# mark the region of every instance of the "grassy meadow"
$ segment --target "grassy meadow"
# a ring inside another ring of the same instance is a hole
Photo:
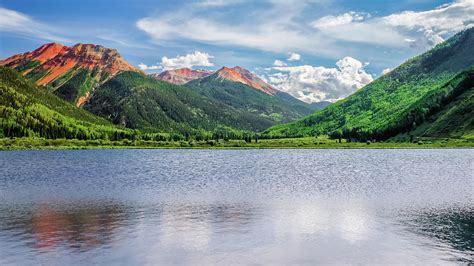
[[[256,141],[246,142],[242,140],[206,140],[198,141],[194,140],[184,141],[163,141],[141,140],[119,140],[115,141],[107,140],[88,140],[66,139],[26,138],[0,138],[0,150],[20,150],[43,149],[100,149],[123,148],[161,148],[216,149],[237,149],[254,148],[258,149],[285,148],[309,148],[313,149],[342,148],[444,148],[474,148],[474,140],[466,139],[435,139],[425,138],[416,140],[412,143],[408,142],[348,142],[344,139],[340,141],[323,137],[288,138],[280,139],[260,139]]]

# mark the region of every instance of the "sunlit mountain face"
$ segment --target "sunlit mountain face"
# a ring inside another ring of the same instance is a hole
[[[160,73],[154,73],[149,75],[159,80],[160,80],[172,83],[177,85],[181,85],[185,84],[190,81],[211,75],[214,71],[204,70],[200,70],[202,69],[195,70],[188,68],[179,68],[181,69],[167,70]]]
[[[56,43],[49,43],[41,46],[33,51],[15,55],[0,61],[0,65],[16,69],[39,85],[48,86],[65,99],[74,103],[78,106],[82,106],[90,97],[91,93],[95,87],[119,73],[123,71],[129,71],[142,72],[130,64],[118,53],[116,49],[107,48],[100,45],[90,44],[77,44],[71,47]]]

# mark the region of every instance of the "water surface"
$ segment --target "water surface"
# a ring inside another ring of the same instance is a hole
[[[22,265],[109,264],[273,264],[384,263],[453,264],[474,262],[474,150],[286,150],[108,150],[0,152],[0,265],[18,264]]]

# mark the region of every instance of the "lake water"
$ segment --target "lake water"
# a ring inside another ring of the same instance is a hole
[[[373,264],[454,264],[474,262],[474,150],[296,150],[119,150],[29,151],[0,152],[0,265],[17,264],[21,265],[162,264],[222,265],[237,264],[255,264],[278,265],[346,263]]]

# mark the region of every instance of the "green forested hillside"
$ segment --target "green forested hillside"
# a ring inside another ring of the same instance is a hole
[[[241,83],[227,80],[219,78],[217,74],[210,75],[210,76],[188,82],[185,86],[205,96],[236,108],[242,110],[252,113],[256,115],[266,117],[278,123],[285,122],[290,122],[309,114],[318,108],[318,106],[305,103],[283,92],[278,92],[272,96]]]
[[[455,77],[441,89],[429,94],[425,97],[413,105],[413,107],[410,111],[413,121],[406,121],[406,123],[411,123],[412,127],[408,130],[394,138],[398,140],[408,140],[415,136],[441,138],[465,138],[474,139],[474,67]]]
[[[79,97],[84,96],[89,92],[93,90],[96,85],[97,87],[98,80],[107,80],[107,73],[101,73],[94,69],[90,70],[82,69],[72,69],[62,76],[57,79],[53,81],[49,85],[52,89],[56,95],[57,95],[61,98],[74,103],[78,101]]]
[[[84,110],[78,108],[54,95],[48,90],[42,87],[37,86],[31,81],[25,78],[20,74],[12,69],[4,67],[0,67],[0,122],[2,130],[0,136],[9,137],[38,137],[53,138],[86,139],[118,139],[130,137],[134,132],[130,130],[117,128],[105,119],[96,116]]]
[[[452,131],[458,131],[453,126],[447,126],[443,124],[448,122],[452,124],[466,116],[473,115],[472,109],[467,103],[465,98],[457,97],[470,97],[469,91],[472,87],[472,67],[474,63],[474,28],[459,33],[427,52],[408,61],[397,68],[366,86],[352,95],[324,109],[291,124],[274,126],[265,132],[268,137],[303,136],[329,134],[334,137],[341,137],[360,140],[373,139],[384,140],[399,134],[410,131],[427,121],[429,117],[439,112],[440,106],[449,105],[453,100],[468,106],[460,110],[449,112],[449,121],[445,114],[439,113],[435,123],[425,131],[418,133],[442,136],[450,136]],[[453,134],[459,137],[468,136],[473,129],[472,122],[462,126],[462,133]],[[436,129],[449,128],[449,132],[443,131],[436,133]],[[462,116],[452,117],[461,111]]]
[[[115,123],[131,128],[136,128],[148,131],[163,131],[187,133],[195,129],[199,130],[212,131],[225,127],[230,129],[251,130],[263,130],[275,123],[268,118],[246,112],[205,97],[185,87],[156,80],[136,72],[123,72],[97,88],[91,100],[86,104],[85,108]]]

